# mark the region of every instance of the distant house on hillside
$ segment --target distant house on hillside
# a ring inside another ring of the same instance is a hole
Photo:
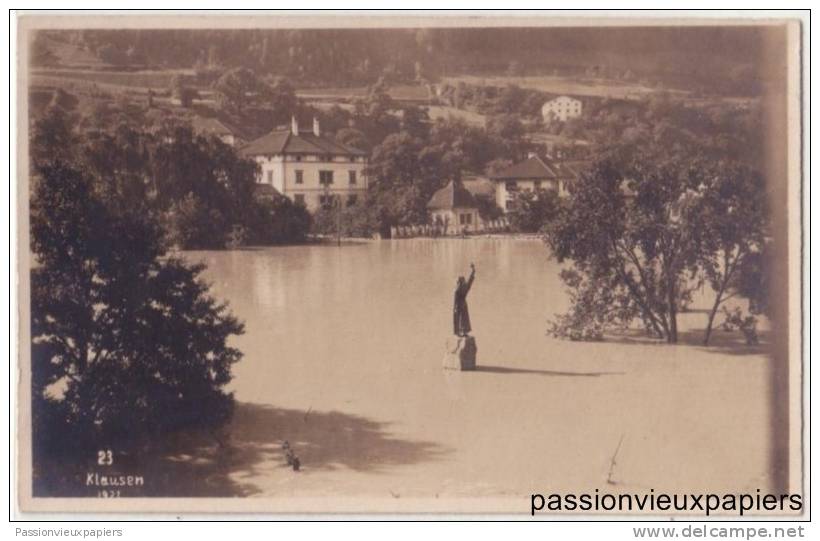
[[[505,211],[510,208],[512,201],[517,193],[523,190],[534,190],[549,189],[556,190],[561,197],[567,195],[567,185],[579,176],[579,168],[583,166],[583,162],[560,162],[548,156],[532,153],[528,158],[494,174],[490,177],[495,183],[496,204]]]
[[[445,233],[475,232],[481,229],[481,223],[477,203],[472,193],[459,182],[451,180],[445,187],[436,191],[428,202],[427,207],[431,214],[433,225],[444,227]]]
[[[310,212],[339,203],[346,206],[352,205],[364,198],[367,188],[367,179],[364,173],[368,158],[365,152],[341,144],[322,134],[318,120],[314,119],[312,131],[301,130],[293,117],[290,129],[283,128],[274,130],[242,148],[242,155],[255,160],[260,166],[260,174],[256,182],[269,185],[295,202],[304,204]]]
[[[583,105],[580,100],[567,96],[560,96],[546,102],[542,107],[542,118],[546,124],[556,119],[564,122],[571,118],[575,118],[580,117],[582,113]]]
[[[236,131],[230,128],[217,118],[196,116],[190,123],[195,134],[206,136],[214,136],[218,138],[223,142],[231,146],[239,146],[242,142]]]

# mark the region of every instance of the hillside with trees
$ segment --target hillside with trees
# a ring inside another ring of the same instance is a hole
[[[388,82],[431,81],[462,73],[483,74],[554,74],[633,81],[724,95],[756,95],[771,74],[760,72],[766,29],[748,27],[542,28],[355,29],[131,30],[42,31],[35,41],[35,66],[88,65],[110,69],[195,69],[205,75],[232,67],[253,68],[262,78],[283,76],[307,85],[370,85],[383,76]]]

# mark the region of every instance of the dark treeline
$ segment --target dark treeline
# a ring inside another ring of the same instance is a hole
[[[163,232],[165,244],[185,249],[221,248],[227,245],[292,243],[303,241],[310,227],[310,217],[306,210],[283,196],[260,198],[254,194],[257,164],[239,156],[234,149],[215,138],[196,135],[188,125],[171,116],[151,128],[129,118],[122,109],[110,124],[102,123],[106,118],[84,117],[53,103],[34,124],[30,147],[34,186],[39,181],[41,168],[53,163],[67,164],[89,176],[96,196],[110,209],[139,209],[156,222]]]
[[[756,94],[768,74],[759,72],[761,51],[768,34],[779,30],[746,27],[596,28],[328,29],[271,30],[102,30],[52,31],[42,35],[52,43],[66,42],[89,52],[110,65],[161,68],[213,68],[223,66],[246,66],[264,75],[288,76],[303,83],[354,85],[369,84],[383,76],[392,81],[434,80],[463,73],[524,75],[555,74],[632,79],[725,94]],[[55,60],[41,47],[36,59],[44,63]]]

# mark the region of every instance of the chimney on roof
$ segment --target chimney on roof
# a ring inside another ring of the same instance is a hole
[[[321,137],[320,126],[318,119],[315,117],[313,117],[313,132],[316,137]]]
[[[299,128],[297,120],[295,116],[292,116],[291,123],[291,133],[294,135],[298,136],[299,134]]]

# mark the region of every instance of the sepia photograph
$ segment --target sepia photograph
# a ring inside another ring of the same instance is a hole
[[[561,17],[546,12],[456,14],[21,12],[17,17],[16,143],[18,342],[15,446],[18,505],[23,512],[470,514],[552,517],[799,517],[806,512],[803,322],[802,20],[789,18],[598,15]]]

